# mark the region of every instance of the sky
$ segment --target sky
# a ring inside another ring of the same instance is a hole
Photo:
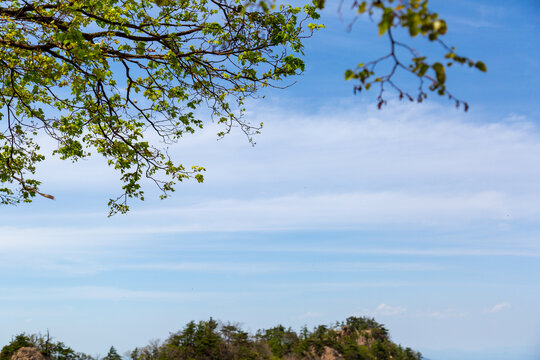
[[[246,117],[254,123],[265,122],[253,148],[240,132],[218,140],[214,123],[170,148],[172,154],[186,165],[201,165],[207,168],[204,184],[185,183],[166,201],[158,201],[151,186],[145,202],[133,202],[131,213],[107,218],[107,200],[119,192],[117,177],[99,158],[73,164],[50,158],[38,171],[43,180],[42,191],[55,195],[56,200],[38,199],[33,203],[0,208],[0,345],[7,344],[14,334],[46,332],[80,352],[105,355],[112,344],[122,353],[181,329],[188,321],[212,318],[239,323],[249,331],[281,324],[297,329],[344,320],[349,316],[370,316],[386,326],[395,342],[416,349],[432,360],[479,359],[539,359],[540,355],[540,83],[540,5],[535,1],[430,1],[432,8],[449,23],[448,41],[464,54],[487,63],[488,73],[454,68],[448,73],[450,90],[471,105],[469,112],[458,111],[452,102],[433,96],[421,105],[394,101],[377,111],[374,94],[353,95],[353,83],[343,81],[344,70],[387,51],[387,43],[368,19],[358,20],[349,32],[345,10],[341,19],[332,2],[321,19],[327,28],[306,41],[306,71],[292,88],[265,92],[266,97],[248,101]],[[437,48],[426,47],[427,54],[437,54]]]

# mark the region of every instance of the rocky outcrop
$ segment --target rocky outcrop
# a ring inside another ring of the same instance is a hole
[[[47,360],[47,359],[37,348],[33,347],[23,347],[21,348],[15,352],[11,358],[11,360]]]
[[[336,330],[336,332],[338,339],[342,339],[348,337],[354,336],[356,339],[356,343],[361,346],[369,346],[373,345],[374,339],[373,340],[372,330],[369,329],[365,330],[355,330],[345,325],[340,330]]]
[[[324,351],[320,359],[321,360],[340,360],[344,359],[340,353],[336,350],[330,347],[326,346],[324,349]]]

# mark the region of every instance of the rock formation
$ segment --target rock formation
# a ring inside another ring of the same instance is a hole
[[[33,347],[23,347],[21,348],[15,352],[11,358],[11,360],[47,360],[47,359],[37,348]]]

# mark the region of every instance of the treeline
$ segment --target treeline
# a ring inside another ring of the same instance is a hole
[[[138,347],[121,357],[113,346],[107,355],[100,359],[75,351],[61,342],[54,342],[48,336],[20,334],[14,337],[11,343],[3,347],[0,353],[0,360],[17,360],[17,351],[22,348],[34,348],[48,360],[119,360],[123,359],[140,360],[318,360],[418,360],[423,359],[420,353],[392,342],[387,329],[373,319],[364,317],[350,317],[343,321],[330,326],[320,325],[309,331],[306,326],[298,332],[280,325],[269,329],[260,330],[251,335],[236,324],[218,322],[212,318],[208,321],[190,322],[180,331],[173,333],[164,341],[154,341],[143,347]]]

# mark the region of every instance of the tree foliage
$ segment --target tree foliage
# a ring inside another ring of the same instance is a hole
[[[40,146],[51,139],[54,144],[53,154],[65,160],[75,161],[99,154],[117,171],[123,184],[120,195],[109,200],[110,214],[128,211],[130,198],[144,199],[143,181],[148,178],[160,188],[162,198],[166,198],[179,182],[192,178],[202,183],[205,169],[200,166],[185,166],[169,156],[166,146],[203,127],[207,116],[222,126],[217,136],[224,136],[236,126],[250,138],[263,124],[251,124],[243,118],[243,101],[264,87],[283,85],[283,80],[304,71],[302,40],[323,26],[312,22],[319,18],[318,9],[324,7],[324,0],[315,0],[302,7],[278,5],[271,1],[242,0],[34,0],[0,1],[0,204],[30,202],[37,195],[54,198],[40,190],[40,181],[34,177],[38,164],[46,158]],[[445,66],[464,62],[485,72],[485,65],[457,54],[439,38],[446,33],[446,23],[427,8],[427,0],[375,0],[358,2],[351,3],[355,13],[378,17],[379,34],[389,36],[392,51],[387,55],[347,71],[344,77],[359,81],[356,92],[379,84],[379,108],[387,101],[382,97],[387,85],[397,90],[400,98],[422,101],[426,96],[423,83],[428,82],[429,89],[462,103],[446,90]],[[400,27],[408,29],[410,37],[422,35],[446,48],[447,65],[440,61],[430,62],[413,48],[394,39],[393,30]],[[419,79],[418,93],[414,97],[396,84],[395,75],[400,69],[411,73]],[[387,75],[376,74],[375,67],[386,60],[394,61]],[[405,49],[412,57],[409,65],[398,57],[397,48]],[[210,109],[205,117],[203,109]]]
[[[91,356],[83,353],[77,352],[70,347],[65,345],[63,342],[55,341],[50,337],[48,333],[46,335],[38,334],[28,334],[22,333],[15,336],[10,343],[3,347],[0,352],[0,360],[11,360],[12,356],[21,348],[26,347],[31,347],[36,348],[44,355],[46,359],[55,360],[94,360]]]
[[[39,191],[40,182],[29,177],[36,171],[36,164],[44,159],[37,137],[45,134],[56,142],[55,155],[75,161],[97,153],[105,157],[110,165],[120,172],[123,183],[122,195],[110,201],[111,213],[128,211],[128,198],[145,198],[140,182],[145,177],[153,180],[166,198],[176,182],[191,178],[202,181],[204,168],[199,166],[185,167],[169,157],[165,147],[159,142],[171,143],[203,126],[203,121],[194,114],[202,106],[209,107],[212,117],[223,127],[218,135],[223,136],[236,126],[249,136],[259,129],[241,118],[243,99],[256,93],[259,88],[269,86],[304,69],[303,61],[298,57],[302,50],[301,39],[310,35],[317,25],[308,25],[306,21],[317,17],[315,6],[270,8],[255,6],[254,1],[204,0],[183,0],[160,2],[161,7],[148,0],[55,0],[25,1],[0,1],[0,118],[4,124],[0,137],[0,181],[5,186],[0,189],[0,201],[6,204],[29,200],[37,194],[49,196]]]
[[[0,354],[0,360],[11,360],[11,358],[16,351],[23,347],[30,347],[34,346],[29,336],[25,334],[19,334],[14,337],[10,343],[2,347]]]
[[[361,317],[350,317],[344,322],[339,322],[332,326],[319,325],[310,332],[306,327],[298,333],[281,325],[268,329],[259,330],[255,335],[250,335],[242,330],[238,325],[223,324],[213,320],[188,323],[183,329],[173,334],[161,344],[155,342],[145,347],[137,348],[130,353],[131,360],[263,360],[318,360],[325,357],[324,353],[331,352],[336,360],[386,360],[390,358],[398,360],[421,360],[421,354],[409,348],[404,348],[392,342],[386,329],[372,319]]]
[[[253,335],[243,330],[239,325],[219,322],[211,318],[207,321],[190,322],[182,329],[173,333],[164,341],[155,340],[145,346],[133,349],[128,355],[131,360],[319,360],[323,359],[346,360],[421,360],[421,354],[409,348],[405,348],[392,342],[385,327],[373,319],[364,317],[350,317],[343,322],[337,322],[332,326],[320,325],[310,331],[305,327],[298,333],[292,329],[279,325],[272,328],[259,330]],[[4,346],[0,353],[0,360],[11,360],[12,355],[22,347],[35,347],[49,360],[95,360],[91,356],[76,352],[62,343],[53,341],[49,336],[20,334],[13,338],[10,344]],[[118,360],[122,359],[113,345],[103,360]]]
[[[108,353],[107,354],[103,359],[104,360],[122,360],[122,358],[118,353],[114,346],[111,346]]]
[[[360,83],[354,87],[355,93],[374,88],[378,90],[378,109],[387,103],[384,93],[389,88],[396,91],[400,100],[405,99],[412,101],[421,102],[428,97],[428,91],[444,96],[455,102],[456,108],[462,106],[466,112],[469,107],[468,103],[456,97],[447,89],[446,80],[446,69],[456,64],[467,65],[483,72],[487,71],[486,65],[481,61],[476,61],[457,53],[455,47],[447,44],[442,38],[447,32],[448,28],[446,21],[428,7],[428,0],[383,0],[361,1],[355,0],[349,1],[341,0],[341,7],[348,5],[360,16],[366,14],[377,24],[379,36],[387,36],[389,43],[389,52],[376,59],[360,63],[354,69],[348,69],[345,73],[345,80],[355,80]],[[440,46],[445,53],[443,58],[433,60],[405,42],[397,40],[395,34],[400,30],[405,30],[406,36],[412,38],[420,36]],[[411,92],[396,80],[400,72],[411,75],[417,80],[416,92]],[[385,65],[389,69],[386,73],[375,70]],[[319,0],[317,5],[322,9],[327,1]]]

